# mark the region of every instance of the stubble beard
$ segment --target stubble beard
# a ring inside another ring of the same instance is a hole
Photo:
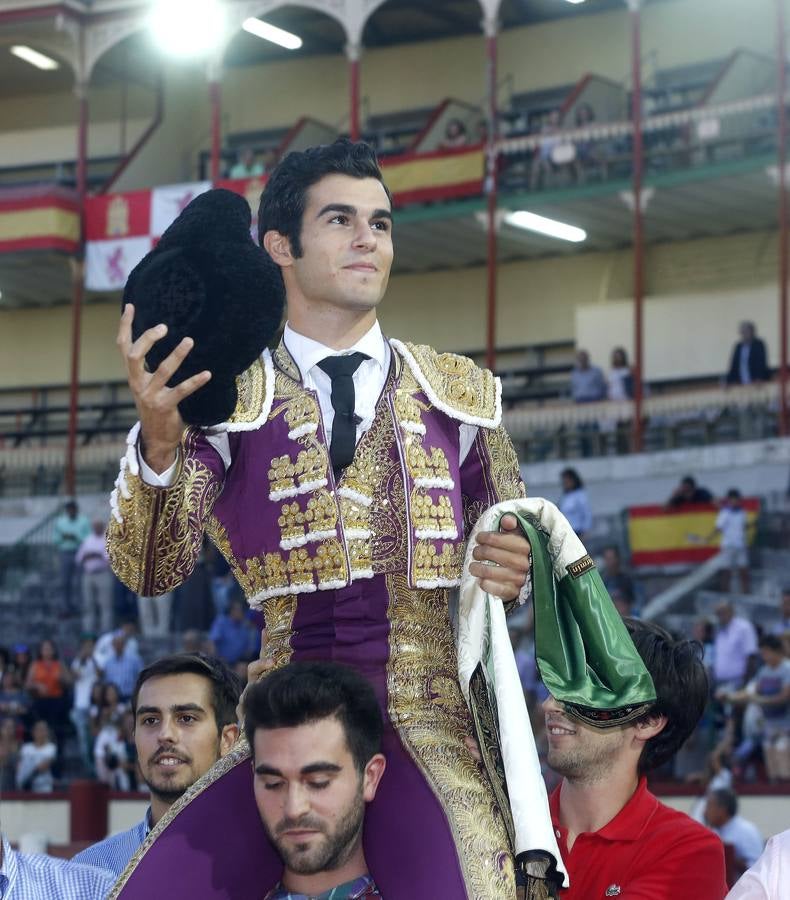
[[[319,824],[308,816],[296,822],[285,820],[276,827],[278,833],[293,827],[315,828],[322,831],[324,839],[311,849],[308,844],[299,844],[287,846],[267,827],[270,838],[275,845],[287,869],[299,875],[311,875],[339,868],[348,860],[356,848],[361,836],[364,817],[365,803],[360,789],[351,806],[339,821],[333,833],[328,835]]]
[[[610,773],[614,764],[619,744],[613,741],[591,747],[578,747],[562,751],[549,747],[547,761],[551,769],[571,782],[588,783],[594,783],[606,779]]]

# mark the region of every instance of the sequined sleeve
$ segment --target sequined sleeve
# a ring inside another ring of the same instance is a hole
[[[461,467],[461,486],[463,495],[465,531],[467,535],[485,510],[496,503],[525,496],[525,489],[521,478],[516,451],[505,429],[500,426],[494,429],[478,428],[474,442]]]
[[[111,501],[112,513],[108,530],[108,550],[113,571],[129,589],[142,596],[157,596],[172,590],[184,582],[192,572],[201,549],[205,526],[224,482],[224,465],[218,452],[210,445],[201,431],[189,428],[182,442],[178,472],[171,486],[163,488],[148,485],[142,480],[137,462],[136,435],[133,429]]]

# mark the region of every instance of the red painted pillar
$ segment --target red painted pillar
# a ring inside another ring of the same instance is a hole
[[[220,179],[221,143],[222,139],[221,128],[221,83],[216,73],[209,81],[209,91],[211,111],[211,145],[210,178],[214,184]]]
[[[348,50],[349,56],[349,134],[352,141],[358,141],[360,138],[360,75],[359,48],[353,47]]]
[[[76,186],[78,205],[79,227],[79,241],[77,253],[72,265],[72,337],[69,398],[69,420],[67,449],[65,469],[65,489],[68,496],[75,493],[76,443],[78,420],[79,377],[82,305],[84,293],[84,223],[87,171],[88,109],[87,84],[81,82],[76,88],[78,103],[78,121],[76,175]]]
[[[491,370],[495,369],[496,361],[497,249],[497,195],[498,127],[497,90],[497,21],[486,20],[487,59],[488,119],[485,188],[487,196],[487,305],[486,328],[486,367]]]
[[[634,267],[634,401],[633,452],[641,452],[643,448],[643,372],[644,368],[643,341],[644,265],[643,213],[641,204],[643,172],[642,96],[641,73],[641,39],[640,0],[627,0],[630,11],[632,51],[632,112],[633,134],[633,182],[632,187],[634,202],[633,235]]]
[[[779,229],[779,325],[780,347],[779,378],[780,401],[779,432],[783,437],[788,434],[788,407],[787,392],[788,370],[788,189],[785,178],[787,139],[786,82],[786,46],[784,0],[777,0],[777,49],[778,173],[779,200],[778,207]]]
[[[70,841],[75,842],[96,842],[102,840],[107,836],[109,820],[109,789],[106,784],[93,780],[78,780],[70,784],[68,791],[70,806]]]

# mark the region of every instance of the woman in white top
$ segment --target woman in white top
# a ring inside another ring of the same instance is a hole
[[[571,526],[579,537],[583,539],[585,533],[592,528],[592,513],[587,493],[584,488],[583,483],[577,471],[571,468],[566,468],[561,473],[561,479],[563,494],[558,504],[559,509],[568,520]]]
[[[621,347],[617,347],[612,350],[609,371],[607,375],[607,396],[609,400],[618,401],[630,399],[633,394],[633,377],[625,349]]]

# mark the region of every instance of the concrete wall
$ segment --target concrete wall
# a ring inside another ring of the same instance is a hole
[[[41,801],[29,802],[14,800],[4,800],[0,806],[3,835],[16,844],[25,833],[36,833],[47,835],[49,843],[64,844],[69,842],[69,812],[68,801]],[[790,800],[787,796],[761,796],[757,797],[743,796],[740,801],[742,815],[756,823],[766,838],[786,829],[788,825],[788,807]],[[110,803],[110,834],[127,829],[142,820],[148,804],[145,800],[115,800]],[[693,805],[695,797],[661,797],[663,801],[672,807],[688,813]]]

